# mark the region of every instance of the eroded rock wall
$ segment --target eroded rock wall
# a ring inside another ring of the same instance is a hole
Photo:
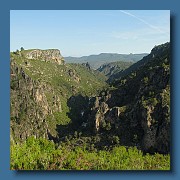
[[[56,134],[51,134],[50,128],[48,126],[46,119],[48,116],[53,115],[54,112],[60,112],[62,111],[61,107],[61,103],[60,99],[51,87],[44,83],[34,80],[26,74],[22,67],[17,66],[15,61],[12,58],[11,63],[11,139],[16,142],[22,141],[26,139],[27,137],[31,136],[40,137],[44,137],[48,139],[49,134],[56,137]],[[52,96],[47,97],[49,93]]]
[[[61,54],[59,50],[58,49],[54,49],[44,50],[36,49],[34,50],[28,51],[25,56],[28,59],[38,59],[43,60],[47,62],[50,61],[56,63],[60,65],[64,64],[64,59]]]
[[[109,92],[103,92],[100,96],[95,98],[94,103],[88,122],[92,124],[96,133],[109,133],[110,136],[117,135],[120,137],[122,144],[131,146],[136,145],[146,152],[155,153],[153,152],[168,153],[170,150],[170,55],[169,44],[165,44],[159,47],[155,47],[152,51],[153,55],[151,53],[145,60],[147,61],[141,67],[124,79],[121,79],[115,83],[116,89]]]

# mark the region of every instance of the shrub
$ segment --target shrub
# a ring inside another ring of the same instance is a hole
[[[24,143],[20,144],[11,144],[11,169],[22,170],[74,170],[135,170],[170,170],[170,156],[161,154],[149,155],[150,154],[143,155],[143,153],[135,147],[128,148],[123,146],[117,146],[110,150],[103,150],[97,151],[92,143],[91,147],[91,151],[87,151],[85,146],[77,146],[73,149],[69,148],[65,143],[61,143],[61,144],[57,149],[54,143],[43,138],[37,139],[30,137]],[[115,135],[114,139],[118,139]]]
[[[19,49],[22,51],[24,51],[24,48],[22,47]]]
[[[144,77],[143,81],[146,85],[148,82],[148,77]]]

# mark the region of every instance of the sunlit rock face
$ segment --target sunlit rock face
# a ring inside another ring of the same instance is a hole
[[[39,59],[47,62],[50,61],[56,63],[60,65],[64,64],[64,59],[61,54],[60,51],[61,50],[55,49],[51,49],[45,50],[36,49],[32,50],[26,53],[26,58],[31,59]]]

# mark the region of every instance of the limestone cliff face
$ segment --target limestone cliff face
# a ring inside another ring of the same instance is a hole
[[[64,64],[64,59],[61,54],[59,50],[57,49],[51,49],[45,50],[36,49],[32,50],[28,50],[28,53],[27,51],[25,57],[28,59],[38,59],[48,62],[48,61],[56,63],[60,65]]]
[[[122,144],[127,145],[136,145],[147,152],[157,152],[166,153],[170,151],[170,63],[170,52],[169,50],[170,44],[168,43],[161,46],[155,47],[147,58],[150,58],[142,66],[136,69],[136,73],[133,72],[126,77],[114,83],[116,89],[108,92],[102,92],[100,96],[95,98],[93,107],[90,114],[88,122],[92,124],[96,133],[109,133],[110,136],[117,135],[119,136]]]
[[[16,141],[14,142],[24,141],[27,137],[31,136],[35,136],[36,138],[41,137],[49,138],[49,136],[56,136],[56,134],[53,134],[48,126],[46,119],[48,116],[53,115],[54,112],[62,112],[60,99],[51,87],[44,83],[40,83],[39,81],[34,80],[26,74],[22,67],[17,66],[15,61],[12,58],[11,63],[11,140]],[[51,94],[51,96],[47,97],[48,94]]]

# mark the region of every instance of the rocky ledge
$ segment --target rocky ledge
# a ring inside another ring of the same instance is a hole
[[[28,50],[25,55],[26,58],[29,59],[39,59],[47,62],[50,61],[56,63],[60,65],[63,65],[64,63],[64,59],[61,54],[60,51],[61,50],[55,49],[42,50],[38,49],[34,49],[32,50]]]

